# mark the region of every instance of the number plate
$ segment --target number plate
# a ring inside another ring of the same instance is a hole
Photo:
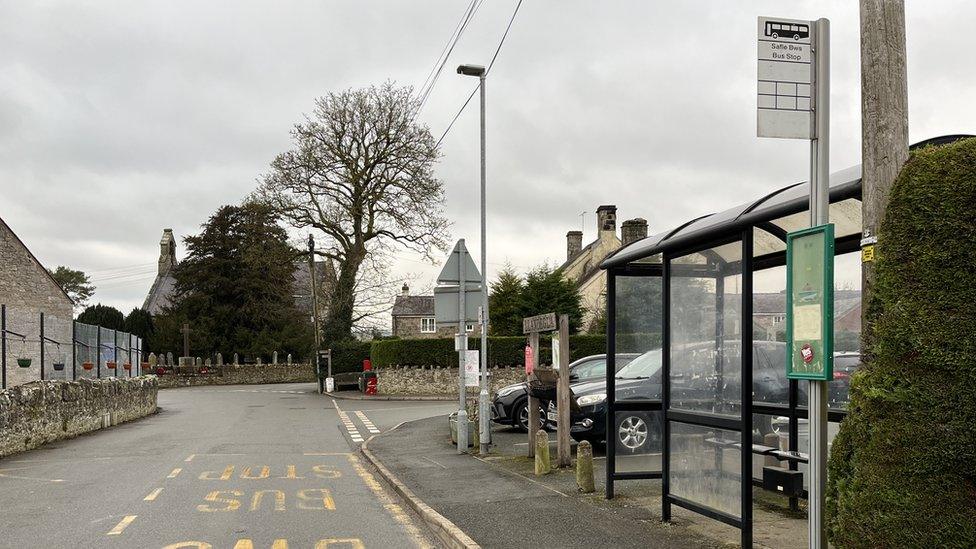
[[[548,412],[547,415],[548,420],[552,422],[558,422],[558,413],[556,412]]]

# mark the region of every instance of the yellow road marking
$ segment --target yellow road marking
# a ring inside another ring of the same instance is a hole
[[[365,545],[357,538],[331,538],[321,540],[315,545],[315,549],[327,549],[335,545],[342,545],[347,547],[350,549],[364,549]]]
[[[163,489],[164,488],[158,488],[154,490],[144,498],[144,501],[154,501],[159,494],[160,494]]]
[[[315,453],[307,452],[302,455],[307,456],[336,456],[347,457],[353,454],[349,452],[325,452]]]
[[[358,457],[353,454],[349,454],[348,459],[356,472],[370,489],[384,507],[397,522],[406,530],[420,549],[429,549],[431,546],[427,543],[417,527],[413,523],[401,506],[396,503],[386,492],[382,486],[376,479],[362,464]]]
[[[169,478],[174,478],[178,476],[181,473],[182,469],[180,468],[176,468],[166,477]]]
[[[109,531],[106,535],[120,535],[126,527],[127,527],[138,517],[135,515],[128,515],[123,518],[113,529]]]

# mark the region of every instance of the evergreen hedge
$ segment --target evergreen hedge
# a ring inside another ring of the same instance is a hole
[[[373,342],[370,355],[373,365],[377,367],[394,366],[420,366],[457,367],[457,353],[454,349],[454,338],[430,338],[428,339],[409,339],[377,340]],[[488,338],[490,366],[524,366],[524,349],[527,344],[527,337],[513,336],[492,336]],[[603,334],[578,334],[570,336],[570,361],[576,360],[582,357],[606,353],[606,340]],[[642,344],[660,347],[660,334],[633,334],[626,337]],[[551,336],[545,335],[540,338],[540,352],[543,362],[548,362],[551,358]],[[469,337],[469,349],[480,349],[480,338]]]
[[[361,372],[363,368],[363,360],[370,358],[371,347],[372,343],[368,341],[348,340],[333,343],[331,347],[332,351],[332,367],[333,373],[356,372]],[[326,371],[324,363],[321,370],[323,377]]]
[[[830,458],[826,508],[829,537],[836,547],[890,548],[899,547],[976,547],[976,361],[973,357],[976,332],[976,266],[973,253],[976,240],[976,138],[914,151],[895,182],[881,228],[872,307],[880,312],[869,336],[871,360],[852,378],[850,412],[833,443]]]

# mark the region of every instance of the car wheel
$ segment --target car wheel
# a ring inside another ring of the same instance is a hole
[[[656,423],[652,424],[646,416],[634,414],[621,416],[617,423],[614,433],[617,452],[622,453],[640,453],[648,451],[651,442],[660,438],[659,428]]]
[[[513,426],[527,433],[529,420],[528,413],[528,398],[519,402],[515,408],[515,412],[513,415]],[[539,429],[545,429],[547,422],[546,412],[540,404],[539,411]]]

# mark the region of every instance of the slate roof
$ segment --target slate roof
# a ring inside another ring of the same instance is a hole
[[[391,314],[393,316],[434,316],[434,297],[429,295],[406,296],[402,295],[398,295],[395,299]]]
[[[157,315],[170,305],[172,296],[175,290],[175,278],[171,275],[172,269],[161,275],[157,275],[142,307],[153,315]]]

